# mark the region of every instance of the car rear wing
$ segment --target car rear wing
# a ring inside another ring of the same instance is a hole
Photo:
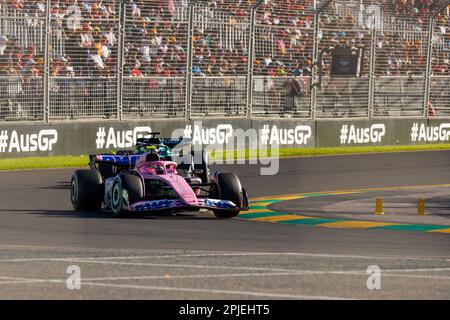
[[[176,146],[183,143],[190,143],[190,139],[182,138],[184,137],[174,138],[160,138],[161,133],[159,132],[149,132],[145,137],[139,138],[137,140],[137,145],[141,144],[142,145],[159,145],[157,144],[165,145],[171,149],[172,149]]]
[[[163,140],[163,144],[167,146],[171,149],[175,148],[176,146],[183,145],[187,145],[191,143],[191,139],[188,139],[181,137],[177,139],[168,138],[164,138]]]
[[[115,154],[91,155],[89,157],[90,160],[88,165],[92,168],[97,168],[98,170],[97,164],[107,164],[114,167],[118,168],[122,170],[129,170],[133,169],[135,165],[137,160],[142,156],[140,155],[132,155],[125,153]]]

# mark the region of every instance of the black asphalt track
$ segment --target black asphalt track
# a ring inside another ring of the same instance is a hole
[[[74,212],[70,205],[69,180],[73,169],[54,170],[0,172],[0,260],[0,298],[71,298],[80,296],[54,290],[50,284],[25,284],[38,278],[44,282],[54,265],[44,267],[40,261],[57,261],[62,258],[76,259],[80,257],[103,258],[119,255],[130,257],[145,255],[140,259],[148,259],[155,254],[178,255],[196,255],[208,252],[219,260],[228,253],[242,255],[242,259],[234,262],[222,261],[223,265],[246,266],[250,269],[261,265],[279,270],[304,270],[298,263],[287,259],[293,255],[306,256],[311,264],[306,269],[313,270],[325,265],[332,269],[337,265],[333,259],[371,259],[384,264],[398,256],[411,262],[408,268],[421,268],[425,265],[444,270],[445,274],[427,273],[426,277],[447,279],[450,273],[450,235],[429,233],[338,229],[273,224],[236,219],[225,221],[216,219],[207,213],[123,219],[113,219],[107,212],[89,213]],[[351,189],[446,184],[450,183],[450,151],[423,152],[284,159],[280,161],[278,175],[261,177],[259,165],[230,165],[213,167],[226,171],[233,171],[238,174],[251,197]],[[286,291],[283,283],[252,290],[240,282],[223,289],[203,288],[192,290],[189,297],[198,298],[212,297],[263,298],[353,298],[358,297],[373,298],[366,290],[361,293],[349,288],[330,292],[328,287],[333,280],[325,285],[319,280],[307,279],[311,290],[296,290],[297,286]],[[180,290],[146,284],[143,288],[128,284],[105,290],[101,298],[144,298],[185,297]],[[417,286],[417,294],[408,295],[401,290],[385,292],[382,298],[429,298],[430,281],[426,287],[421,281]],[[46,286],[46,293],[41,296],[29,288],[38,285]],[[282,255],[273,259],[257,260],[265,253]],[[434,297],[450,298],[448,286]],[[97,261],[107,274],[117,269]],[[43,270],[34,275],[25,266],[35,269],[37,261]],[[341,271],[353,270],[355,265],[338,264]],[[80,298],[93,298],[89,291],[84,291]],[[18,269],[16,263],[24,268],[22,273],[14,274]],[[212,263],[210,259],[203,258],[206,265]],[[180,258],[180,268],[187,263]],[[127,268],[125,274],[134,273]],[[89,288],[95,291],[95,283]],[[129,266],[138,267],[138,262]],[[185,288],[187,284],[176,284]]]
[[[0,244],[82,245],[91,247],[108,246],[123,248],[132,247],[159,249],[188,249],[193,248],[205,250],[242,250],[321,251],[326,247],[328,252],[366,252],[367,246],[376,253],[445,254],[450,252],[450,236],[430,236],[419,234],[399,234],[390,232],[381,236],[377,240],[381,245],[354,240],[363,239],[371,232],[350,230],[321,230],[295,226],[277,226],[236,220],[228,221],[216,220],[211,215],[172,217],[149,217],[145,219],[113,219],[106,213],[89,214],[74,212],[71,206],[68,187],[72,169],[11,172],[0,173]],[[427,152],[298,158],[280,160],[279,173],[274,176],[261,176],[259,165],[233,165],[217,166],[213,168],[238,173],[251,198],[255,197],[306,192],[317,192],[349,189],[425,185],[450,183],[450,151]],[[422,250],[430,242],[429,250]],[[383,242],[390,243],[387,248]]]

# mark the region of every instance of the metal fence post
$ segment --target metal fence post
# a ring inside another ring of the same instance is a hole
[[[435,17],[433,14],[430,18],[428,34],[427,63],[427,67],[425,75],[425,91],[423,101],[423,106],[424,118],[428,118],[430,114],[429,115],[428,109],[428,105],[430,101],[431,83],[432,66],[433,50],[433,41],[434,31]]]
[[[376,54],[376,38],[377,32],[375,28],[373,28],[371,32],[371,45],[369,72],[369,79],[368,102],[368,115],[369,119],[372,119],[374,110],[373,111],[374,103],[375,80],[375,76]]]
[[[190,121],[192,117],[192,87],[193,77],[192,73],[193,61],[193,48],[194,26],[194,9],[197,1],[189,1],[188,12],[189,21],[188,28],[188,42],[187,55],[186,78],[186,85],[185,112],[186,120]]]
[[[118,61],[117,72],[118,70],[117,79],[117,118],[118,122],[123,120],[123,84],[124,62],[124,40],[126,32],[126,1],[121,1],[119,5],[120,14],[119,17],[119,30],[118,53]]]
[[[312,58],[312,64],[310,80],[311,90],[310,106],[311,112],[311,117],[314,121],[316,118],[316,109],[317,87],[318,84],[317,79],[317,75],[319,68],[318,69],[319,58],[318,60],[319,54],[319,40],[318,40],[320,16],[321,10],[316,10],[314,17],[313,45]]]
[[[429,118],[429,114],[428,110],[430,99],[431,86],[432,66],[433,44],[433,40],[435,24],[435,16],[434,14],[430,17],[429,26],[428,46],[427,55],[427,59],[425,79],[425,83],[424,104],[424,118]]]
[[[314,2],[314,7],[315,11],[314,16],[313,48],[312,57],[311,80],[311,117],[314,121],[316,118],[317,94],[317,88],[319,84],[318,82],[319,62],[319,39],[318,39],[320,24],[320,16],[322,12],[326,9],[333,0],[325,0],[318,9],[316,4],[318,3]]]
[[[246,99],[247,109],[247,118],[251,119],[253,114],[253,82],[254,72],[255,50],[256,24],[256,14],[259,7],[265,0],[258,0],[258,2],[253,6],[251,10],[251,14],[249,40],[248,60],[247,77],[247,84],[246,82],[247,90],[247,95]]]
[[[50,43],[50,33],[51,29],[50,12],[50,0],[46,0],[46,10],[45,33],[45,45],[44,52],[45,50],[44,56],[45,54],[44,61],[44,90],[43,97],[44,95],[43,108],[44,122],[49,124],[50,120],[50,114],[49,116],[50,110],[49,105],[50,99],[49,94],[50,94],[49,90],[50,86],[49,82],[50,80],[50,63],[49,59],[50,51],[49,47]]]

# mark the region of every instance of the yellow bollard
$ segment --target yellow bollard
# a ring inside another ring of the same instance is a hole
[[[418,214],[421,215],[426,215],[425,200],[426,199],[419,199],[418,202]]]
[[[378,215],[384,215],[383,206],[383,198],[376,198],[375,214]]]

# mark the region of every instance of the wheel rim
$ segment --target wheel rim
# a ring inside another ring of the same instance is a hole
[[[77,202],[78,194],[76,179],[77,178],[73,178],[71,184],[71,199],[74,204]]]
[[[112,205],[111,207],[114,213],[116,213],[120,212],[121,206],[121,188],[119,183],[117,182],[113,186],[111,203]]]

